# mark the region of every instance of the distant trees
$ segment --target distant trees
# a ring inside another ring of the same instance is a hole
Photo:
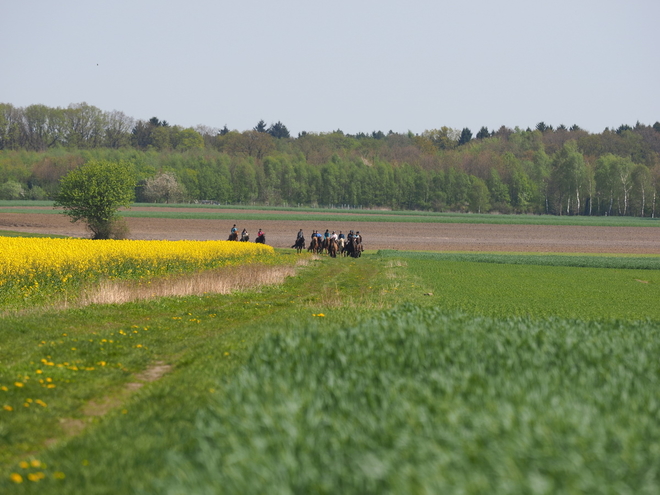
[[[463,128],[461,132],[460,136],[458,140],[458,146],[466,144],[472,140],[472,133],[469,128]]]
[[[62,109],[36,105],[22,108],[0,103],[0,197],[53,198],[59,194],[60,177],[88,162],[128,160],[135,163],[140,185],[137,190],[140,201],[210,200],[220,202],[256,202],[272,204],[346,204],[455,211],[589,215],[635,215],[654,216],[660,182],[660,123],[625,125],[593,135],[576,125],[554,127],[541,121],[532,129],[501,127],[493,132],[483,125],[474,137],[470,128],[456,129],[444,126],[417,134],[374,131],[351,134],[338,130],[325,133],[301,132],[293,139],[281,120],[269,125],[261,119],[254,128],[243,132],[200,126],[185,129],[156,117],[138,121],[118,111],[105,112],[83,102]]]
[[[484,139],[490,137],[490,132],[489,132],[487,127],[483,126],[479,131],[476,136],[476,139]]]
[[[279,121],[274,124],[269,128],[267,132],[273,137],[277,139],[285,138],[289,138],[290,136],[289,132],[285,125]]]
[[[21,184],[13,180],[9,180],[3,184],[0,184],[0,199],[5,200],[15,200],[24,198],[24,190]]]
[[[145,180],[142,188],[141,195],[144,200],[148,202],[152,202],[177,203],[182,201],[185,195],[185,191],[173,172],[161,172],[155,176]]]

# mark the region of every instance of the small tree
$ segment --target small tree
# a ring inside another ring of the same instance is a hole
[[[0,186],[0,199],[5,200],[13,200],[20,199],[24,197],[24,190],[21,184],[13,180],[9,180]]]
[[[125,226],[119,220],[117,213],[120,207],[129,207],[134,197],[134,191],[136,180],[132,166],[125,162],[91,161],[78,168],[73,170],[60,180],[60,190],[55,199],[55,207],[60,206],[64,208],[64,213],[72,218],[72,222],[83,221],[92,233],[94,239],[101,239],[120,238],[126,236]]]
[[[177,180],[176,176],[171,172],[164,172],[146,180],[143,191],[144,198],[150,202],[160,202],[171,203],[180,202],[184,196],[184,190]]]

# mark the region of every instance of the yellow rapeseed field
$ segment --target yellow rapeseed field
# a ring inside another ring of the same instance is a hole
[[[160,241],[65,239],[39,238],[0,237],[0,304],[63,292],[90,282],[106,279],[137,279],[216,268],[241,263],[263,262],[274,256],[274,248],[262,244],[222,241]]]

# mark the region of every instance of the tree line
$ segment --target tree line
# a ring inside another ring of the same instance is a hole
[[[474,136],[471,130],[442,127],[417,134],[375,131],[350,135],[339,130],[323,133],[301,132],[293,138],[282,121],[267,125],[262,119],[252,129],[243,131],[205,127],[183,128],[154,117],[145,121],[133,119],[118,111],[108,113],[82,102],[64,109],[35,105],[22,108],[0,103],[0,199],[45,199],[57,196],[61,176],[91,160],[122,161],[133,163],[138,180],[137,201],[162,202],[190,201],[240,204],[352,206],[470,212],[530,213],[564,215],[626,215],[655,217],[660,180],[660,123],[625,125],[591,134],[577,125],[553,127],[540,121],[533,129],[481,127]]]

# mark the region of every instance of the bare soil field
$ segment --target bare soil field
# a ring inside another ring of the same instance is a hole
[[[382,222],[363,222],[339,221],[334,217],[325,222],[311,221],[242,221],[148,218],[127,218],[131,239],[162,240],[226,240],[234,222],[240,230],[246,227],[253,241],[259,228],[265,230],[267,243],[275,247],[283,248],[292,246],[297,232],[302,228],[308,240],[312,230],[326,231],[325,229],[347,232],[351,229],[362,233],[366,250],[386,249],[448,251],[617,253],[644,254],[660,254],[660,229],[639,227],[607,227],[461,224]],[[0,210],[0,230],[82,237],[88,236],[83,224],[74,224],[64,215],[32,213],[7,213]],[[169,207],[167,211],[178,211]]]

